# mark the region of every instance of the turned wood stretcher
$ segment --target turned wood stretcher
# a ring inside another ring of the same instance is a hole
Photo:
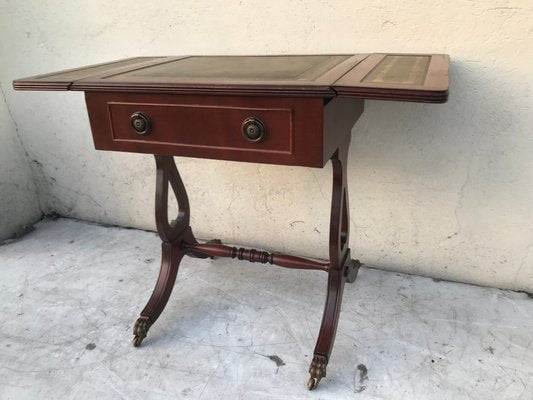
[[[180,262],[185,255],[198,258],[228,257],[290,268],[321,270],[328,274],[325,308],[309,372],[308,388],[313,389],[325,375],[335,338],[345,281],[354,282],[361,263],[351,258],[349,244],[349,211],[347,181],[347,160],[352,128],[363,111],[363,99],[374,99],[434,103],[444,103],[448,96],[449,56],[436,54],[358,54],[350,55],[239,56],[138,57],[17,80],[12,84],[18,90],[84,90],[95,149],[154,154],[157,168],[155,214],[157,230],[162,241],[161,269],[154,291],[134,326],[134,346],[139,346],[165,307],[175,282]],[[282,254],[223,245],[219,239],[199,244],[191,229],[188,197],[172,156],[180,156],[322,168],[330,159],[333,169],[333,189],[330,215],[329,262],[319,262]],[[167,208],[169,185],[177,198],[179,209],[176,219],[169,223]]]

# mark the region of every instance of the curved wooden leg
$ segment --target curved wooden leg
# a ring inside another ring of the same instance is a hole
[[[180,262],[184,255],[183,242],[196,242],[189,225],[190,217],[189,203],[186,191],[172,156],[155,156],[157,169],[155,210],[157,231],[162,240],[162,256],[159,276],[153,292],[148,302],[134,326],[133,333],[133,346],[138,347],[146,336],[150,327],[157,319],[166,305],[172,291],[176,278]],[[168,192],[169,182],[177,199],[179,207],[177,218],[171,222],[168,221]]]
[[[347,153],[350,143],[346,143],[342,148],[338,149],[331,159],[333,170],[333,190],[330,223],[329,253],[330,257],[330,268],[328,274],[327,294],[323,316],[318,338],[314,351],[314,356],[309,369],[310,377],[307,384],[309,390],[314,389],[326,374],[326,369],[333,346],[340,313],[343,292],[345,281],[354,282],[360,263],[356,260],[351,260],[348,246],[349,236],[349,211],[346,175]]]
[[[314,354],[309,370],[310,376],[307,386],[309,390],[314,389],[318,384],[322,378],[326,376],[326,367],[328,363],[335,337],[341,305],[343,290],[345,282],[344,270],[340,269],[330,269],[328,276],[328,288],[326,302],[321,326],[317,343],[315,347]]]
[[[162,256],[160,272],[155,288],[148,302],[134,326],[133,335],[134,333],[133,344],[137,348],[146,336],[150,327],[157,319],[166,305],[172,291],[177,275],[179,264],[184,255],[179,243],[162,243]]]

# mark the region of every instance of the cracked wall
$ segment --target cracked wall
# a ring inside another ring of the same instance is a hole
[[[0,242],[25,231],[24,226],[30,225],[42,215],[33,178],[28,163],[28,158],[18,136],[17,126],[11,117],[5,98],[2,86],[0,86]]]
[[[350,1],[310,2],[286,1],[243,1],[233,4],[196,1],[159,1],[157,6],[144,2],[82,2],[78,0],[51,4],[34,1],[1,3],[2,32],[3,65],[0,78],[30,160],[43,207],[79,219],[153,229],[154,163],[151,156],[94,151],[82,93],[12,92],[10,81],[15,78],[136,55],[410,52],[448,53],[452,56],[451,95],[447,105],[431,105],[367,101],[365,112],[353,131],[349,165],[352,253],[367,265],[459,281],[533,291],[533,192],[532,77],[533,9],[530,1],[440,1],[427,3],[411,0],[399,3]],[[190,195],[193,228],[198,236],[310,256],[327,257],[328,224],[331,183],[330,165],[322,170],[178,158],[177,162]]]

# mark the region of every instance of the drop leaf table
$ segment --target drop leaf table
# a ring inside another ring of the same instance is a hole
[[[155,215],[157,230],[162,241],[162,255],[160,273],[153,292],[135,324],[133,346],[139,346],[165,307],[175,282],[180,262],[185,255],[198,258],[227,257],[290,268],[322,270],[328,274],[325,308],[309,372],[308,389],[313,389],[325,375],[335,338],[345,281],[354,282],[361,262],[351,259],[349,245],[349,211],[347,181],[347,158],[352,128],[363,111],[363,99],[373,99],[432,103],[442,103],[447,100],[449,79],[449,56],[436,54],[357,54],[349,55],[227,56],[138,57],[16,80],[12,84],[18,90],[84,90],[95,149],[155,154],[156,169]],[[333,179],[329,240],[329,262],[318,262],[294,256],[223,245],[219,239],[200,244],[191,231],[188,197],[172,156],[178,156],[322,168],[331,159]],[[169,222],[167,209],[169,185],[177,198],[179,209],[176,219]]]

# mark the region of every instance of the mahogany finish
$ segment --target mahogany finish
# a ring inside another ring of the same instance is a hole
[[[155,154],[157,168],[155,214],[157,230],[162,242],[161,268],[154,290],[134,327],[134,346],[139,346],[163,310],[171,294],[182,258],[186,255],[199,258],[225,257],[291,268],[326,271],[328,275],[326,300],[320,329],[309,371],[308,389],[313,389],[325,377],[336,334],[345,282],[354,282],[361,263],[351,259],[349,246],[349,198],[347,184],[347,163],[352,127],[363,112],[363,98],[437,103],[447,101],[449,57],[445,55],[419,54],[357,54],[353,55],[208,57],[140,57],[17,80],[13,84],[16,90],[84,90],[95,149]],[[322,168],[331,159],[333,176],[329,242],[329,262],[319,262],[289,255],[223,245],[218,239],[198,244],[190,226],[190,210],[187,194],[172,156],[183,156]],[[169,185],[179,205],[178,215],[170,223],[168,217]]]
[[[190,211],[187,193],[172,157],[159,156],[155,156],[157,170],[156,180],[155,214],[157,231],[162,241],[162,254],[160,272],[153,292],[139,319],[135,322],[133,344],[137,348],[146,336],[150,327],[157,319],[166,305],[172,291],[176,278],[180,262],[186,253],[183,247],[183,243],[197,243],[189,226],[190,216]],[[178,203],[178,216],[170,222],[168,218],[168,191],[170,184]]]
[[[287,268],[304,269],[329,271],[329,263],[322,263],[298,257],[275,253],[270,253],[253,249],[249,249],[226,246],[221,244],[214,243],[198,244],[193,244],[187,243],[184,248],[190,252],[198,253],[213,257],[225,257],[236,258],[240,260],[246,260],[253,263],[259,262],[265,264],[267,263]]]
[[[188,95],[87,92],[86,99],[95,146],[98,150],[113,150],[166,155],[196,157],[240,161],[322,167],[330,156],[324,150],[335,144],[336,138],[324,135],[324,115],[333,106],[325,105],[322,98],[296,98],[224,96],[198,96]],[[261,142],[251,143],[243,137],[241,129],[243,122],[251,116],[261,119],[266,128],[265,138]],[[139,135],[130,127],[130,115],[140,111],[147,115],[152,121],[152,131],[145,135]],[[350,117],[354,110],[345,110],[346,118]],[[358,99],[360,107],[362,113],[362,101]],[[341,101],[336,99],[331,102]]]
[[[311,376],[308,382],[308,389],[312,390],[326,374],[326,369],[333,346],[340,312],[344,286],[349,268],[359,268],[358,261],[352,261],[350,257],[350,251],[348,247],[349,239],[349,211],[347,181],[347,164],[350,136],[347,136],[344,144],[337,149],[331,159],[333,170],[333,184],[330,220],[329,255],[330,263],[328,277],[327,295],[319,336],[314,351],[314,357],[309,370]]]

